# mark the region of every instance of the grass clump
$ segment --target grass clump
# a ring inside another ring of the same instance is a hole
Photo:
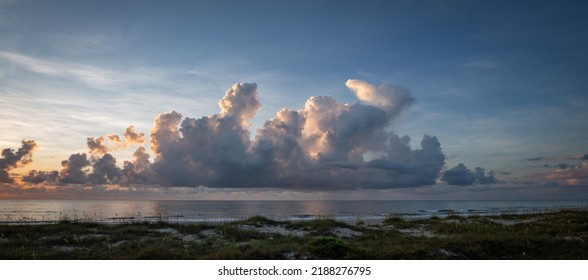
[[[289,223],[284,226],[288,229],[295,230],[302,230],[311,232],[314,236],[329,236],[333,234],[333,229],[338,228],[348,228],[354,230],[360,230],[361,227],[348,224],[343,222],[330,219],[316,219],[318,220],[303,221],[295,223]]]
[[[316,256],[320,258],[327,259],[345,259],[351,257],[356,250],[348,243],[338,238],[332,237],[320,237],[320,238],[310,241],[307,245],[308,250]]]
[[[263,216],[258,215],[254,216],[249,218],[249,219],[239,222],[236,223],[241,224],[251,225],[259,227],[265,225],[276,225],[283,224],[283,223],[273,220]]]
[[[263,234],[253,230],[245,230],[231,224],[232,225],[224,225],[220,226],[216,229],[216,233],[222,238],[228,241],[233,242],[245,242],[262,238],[265,236]]]

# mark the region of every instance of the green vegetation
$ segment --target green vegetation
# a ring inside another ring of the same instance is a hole
[[[320,237],[320,238],[310,241],[307,246],[310,252],[320,258],[331,259],[343,259],[351,257],[356,249],[354,248],[346,242],[338,238],[332,237]]]
[[[0,259],[588,259],[588,212],[567,210],[558,212],[525,215],[477,216],[464,217],[453,215],[443,218],[436,217],[423,220],[407,220],[393,216],[376,225],[361,223],[353,225],[329,219],[295,222],[276,221],[258,216],[242,221],[218,224],[177,224],[160,221],[156,223],[135,223],[111,225],[86,222],[61,222],[56,224],[24,225],[0,225]]]

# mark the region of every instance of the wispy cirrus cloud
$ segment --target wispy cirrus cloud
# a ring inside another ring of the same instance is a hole
[[[481,71],[486,70],[492,70],[500,68],[501,65],[498,62],[489,60],[485,60],[479,59],[481,60],[473,60],[465,63],[461,65],[461,67],[472,70],[477,70]]]
[[[135,124],[138,129],[145,131],[149,129],[153,116],[160,112],[174,109],[182,112],[199,111],[208,113],[209,106],[203,102],[206,98],[206,90],[191,87],[188,75],[182,69],[167,69],[159,67],[103,67],[85,63],[56,59],[42,58],[4,50],[0,50],[0,95],[3,105],[0,115],[2,122],[0,133],[4,135],[0,142],[4,148],[24,138],[35,139],[43,146],[37,153],[38,163],[44,166],[59,164],[54,155],[70,154],[72,150],[84,150],[84,143],[78,140],[93,135],[110,133],[130,124]]]
[[[160,69],[148,68],[118,69],[108,69],[79,63],[67,62],[38,58],[18,53],[0,50],[0,58],[14,67],[16,67],[38,74],[50,76],[56,78],[65,78],[89,86],[99,88],[123,88],[132,85],[139,85],[146,86],[155,84],[159,85],[169,83],[164,77],[168,74]]]
[[[572,156],[560,156],[544,157],[540,157],[528,158],[525,160],[530,161],[556,161],[575,160],[588,160],[588,153],[584,153],[586,154],[579,154]]]
[[[81,32],[75,29],[62,31],[51,35],[52,39],[47,41],[57,50],[62,53],[72,56],[72,55],[77,56],[91,54],[109,53],[128,45],[132,42],[132,35],[127,34],[123,34],[123,32],[113,27],[104,27],[102,28],[96,28],[93,30]]]

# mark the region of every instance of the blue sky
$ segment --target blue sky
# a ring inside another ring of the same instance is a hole
[[[582,1],[17,1],[3,0],[0,4],[0,147],[18,149],[22,139],[33,139],[37,144],[31,164],[9,170],[18,177],[30,170],[61,170],[61,164],[70,154],[88,152],[86,138],[122,133],[130,124],[148,137],[157,114],[174,110],[186,117],[198,118],[219,113],[217,103],[236,82],[257,83],[260,107],[252,121],[251,137],[282,108],[300,110],[311,96],[330,96],[342,104],[357,102],[357,98],[346,85],[347,79],[359,79],[375,86],[387,84],[408,89],[416,102],[386,125],[386,130],[400,136],[409,135],[412,149],[418,148],[424,135],[436,136],[446,157],[441,173],[462,163],[471,170],[478,167],[494,171],[499,183],[488,187],[488,193],[509,186],[529,185],[542,186],[588,186],[588,166],[583,166],[588,149],[588,92],[588,17],[588,4]],[[442,188],[444,183],[438,180],[434,186],[406,189],[407,197],[429,197],[425,190]],[[133,149],[112,151],[121,169],[123,160],[131,160]],[[551,190],[541,189],[541,195],[549,196]],[[152,162],[158,156],[150,152]],[[150,151],[148,138],[144,146]]]

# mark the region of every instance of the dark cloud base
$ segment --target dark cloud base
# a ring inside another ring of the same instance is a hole
[[[444,172],[441,178],[441,180],[451,185],[463,185],[486,184],[495,184],[498,182],[494,175],[494,171],[490,171],[487,176],[483,168],[477,167],[473,171],[469,169],[464,165],[460,163],[455,167]]]

